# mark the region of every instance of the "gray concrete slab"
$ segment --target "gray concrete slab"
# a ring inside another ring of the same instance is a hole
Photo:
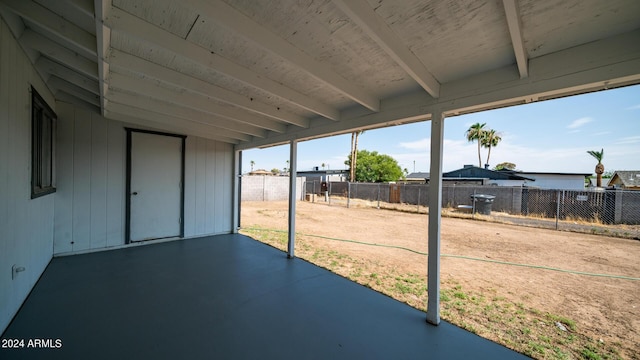
[[[517,359],[525,356],[445,322],[436,327],[426,323],[424,313],[374,291],[299,259],[286,259],[285,253],[241,235],[223,235],[53,259],[2,338],[26,340],[24,349],[0,349],[1,359],[89,359],[218,359]],[[33,339],[50,339],[48,348],[26,348]]]

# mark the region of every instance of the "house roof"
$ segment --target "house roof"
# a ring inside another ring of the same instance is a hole
[[[245,1],[241,0],[120,0],[86,1],[0,0],[0,14],[57,100],[99,111],[107,118],[153,129],[213,139],[234,144],[240,150],[430,119],[435,111],[449,116],[640,83],[640,2],[625,0],[568,0],[564,1],[514,0],[462,2],[455,0],[390,0],[379,3],[369,0],[298,1],[294,0]]]
[[[633,171],[616,171],[608,183],[608,187],[615,184],[620,183],[625,187],[640,187],[640,170]]]
[[[413,172],[415,173],[411,173],[406,176],[407,179],[429,179],[430,173],[426,172]]]
[[[585,177],[590,176],[593,174],[591,173],[575,173],[553,172],[538,172],[522,171],[502,170],[498,170],[501,171],[512,172],[517,174],[528,175],[549,175],[570,176],[581,176]]]
[[[484,178],[492,180],[518,180],[535,181],[535,179],[529,178],[522,176],[518,175],[514,172],[496,171],[488,169],[481,168],[473,166],[466,166],[460,169],[444,173],[443,174],[443,178]]]

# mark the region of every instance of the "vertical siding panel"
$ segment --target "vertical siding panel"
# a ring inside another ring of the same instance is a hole
[[[196,145],[197,139],[193,137],[187,137],[185,147],[185,175],[184,194],[185,198],[184,207],[184,229],[186,238],[195,234],[195,209],[196,189],[195,185],[196,181]]]
[[[13,280],[6,274],[0,277],[0,330],[5,328],[22,303],[48,263],[52,255],[54,198],[52,194],[35,199],[30,199],[31,169],[31,113],[30,84],[34,85],[47,103],[53,107],[52,96],[34,71],[29,61],[18,45],[4,21],[0,17],[0,168],[0,225],[0,264],[16,264],[25,266],[26,270]]]
[[[205,234],[212,234],[215,230],[215,219],[217,214],[215,204],[215,200],[217,199],[218,195],[215,188],[216,166],[216,153],[215,142],[206,139],[206,157],[207,161],[206,166],[205,191],[206,203],[206,216],[205,220],[206,224]]]
[[[125,194],[125,132],[122,123],[114,121],[107,121],[107,178],[106,183],[107,187],[106,210],[106,247],[121,245],[124,244],[125,204],[124,200]]]
[[[0,22],[0,190],[0,227],[0,263],[4,264],[9,263],[7,246],[10,241],[9,233],[10,231],[9,215],[10,213],[8,205],[9,201],[9,175],[11,172],[9,169],[9,141],[10,137],[9,130],[9,93],[10,85],[8,80],[10,70],[8,66],[9,62],[9,54],[8,47],[10,34],[4,23]],[[5,312],[4,300],[0,299],[0,327],[2,329],[3,320],[10,315]],[[8,281],[7,276],[0,278],[0,288],[4,289],[8,289],[9,285],[4,282]]]
[[[85,250],[90,248],[90,241],[91,231],[90,227],[91,213],[91,149],[91,128],[90,115],[86,110],[75,109],[74,158],[74,175],[73,216],[73,251]]]
[[[223,229],[224,218],[229,210],[224,208],[224,177],[225,171],[223,143],[217,142],[215,143],[216,169],[214,184],[214,190],[216,195],[215,202],[216,215],[215,220],[216,225],[215,228],[215,233],[221,233]]]
[[[225,215],[223,225],[223,232],[233,232],[233,211],[234,171],[233,173],[234,155],[233,146],[230,144],[224,144],[224,164],[225,168],[224,177],[224,192],[223,190],[224,197],[223,206]]]
[[[55,219],[54,238],[54,253],[72,252],[73,230],[73,222],[72,218],[73,210],[73,172],[73,155],[74,125],[75,119],[73,106],[65,103],[57,103],[56,109],[58,118],[57,125],[56,172],[56,184],[57,188],[55,196],[54,219]]]
[[[90,183],[91,187],[90,194],[90,248],[102,248],[106,247],[106,224],[107,216],[106,212],[107,204],[107,122],[99,115],[92,112],[86,120],[91,122],[91,162]]]
[[[195,221],[196,235],[203,234],[205,233],[205,216],[206,204],[205,200],[206,180],[206,140],[199,138],[197,139],[196,160],[196,194]]]

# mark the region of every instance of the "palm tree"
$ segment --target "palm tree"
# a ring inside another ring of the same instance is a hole
[[[488,148],[488,152],[486,164],[488,168],[491,151],[491,148],[497,146],[500,141],[502,140],[500,135],[494,130],[493,129],[489,129],[485,131],[484,136],[481,141],[482,142],[482,146]]]
[[[323,170],[324,170],[324,169],[326,165],[325,163],[322,163],[321,166]]]
[[[602,184],[602,173],[603,175],[605,169],[603,163],[602,165],[603,154],[604,152],[602,148],[600,152],[591,150],[586,152],[595,158],[598,162],[595,168],[595,172],[597,176],[597,182],[596,186],[601,188]]]
[[[351,141],[351,148],[350,171],[350,181],[352,182],[356,181],[356,175],[357,157],[358,139],[360,135],[364,133],[363,129],[358,131],[352,132]]]
[[[251,168],[251,172],[253,172],[255,163],[255,161],[251,160],[250,163]]]
[[[481,146],[484,136],[486,130],[484,128],[487,123],[478,123],[471,125],[469,129],[464,133],[468,141],[471,142],[477,141],[478,145],[478,153],[479,167],[482,167],[481,160],[481,156],[480,152]]]

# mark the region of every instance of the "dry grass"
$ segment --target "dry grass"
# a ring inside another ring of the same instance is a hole
[[[496,289],[482,294],[469,291],[453,280],[441,283],[441,311],[443,319],[484,337],[502,344],[517,351],[537,359],[620,359],[620,343],[605,343],[581,333],[574,320],[543,312],[523,303],[513,303],[500,296]],[[325,247],[322,242],[312,236],[296,235],[296,256],[405,303],[418,309],[424,310],[427,298],[426,275],[406,273],[401,269],[383,266],[375,260],[359,259]],[[286,252],[287,237],[285,232],[257,228],[241,230],[247,235]]]

